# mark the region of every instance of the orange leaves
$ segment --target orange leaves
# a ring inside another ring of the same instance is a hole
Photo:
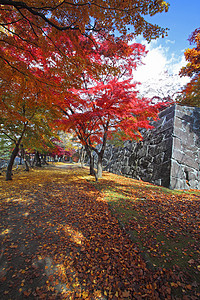
[[[170,299],[176,296],[176,292],[180,292],[184,296],[189,295],[198,297],[196,282],[188,280],[187,273],[180,267],[172,265],[172,270],[158,263],[161,255],[165,254],[164,259],[176,258],[175,254],[162,247],[169,246],[170,236],[176,241],[178,233],[184,234],[186,229],[193,235],[195,231],[189,217],[192,211],[196,212],[198,202],[193,206],[195,195],[188,195],[187,199],[183,195],[163,194],[160,188],[155,189],[153,185],[147,187],[145,183],[106,173],[104,178],[97,185],[99,189],[112,190],[105,196],[91,185],[87,170],[57,168],[51,168],[24,175],[23,181],[18,178],[9,186],[4,184],[1,205],[1,213],[4,230],[9,227],[9,233],[4,235],[3,246],[6,250],[2,255],[6,274],[1,279],[0,294],[15,294],[18,298],[23,297],[46,299],[85,299],[104,298],[109,300],[118,299]],[[198,258],[195,253],[196,243],[194,239],[189,249],[186,245],[187,239],[184,235],[184,247],[179,249],[194,256],[185,256],[188,270],[199,274],[199,265]],[[123,198],[123,219],[120,225],[117,219],[120,206],[115,206],[111,213],[109,209],[112,205],[113,198],[118,205]],[[148,263],[152,261],[151,253],[155,255],[158,268],[149,268],[143,256],[144,251],[151,248],[152,252],[147,252]],[[164,235],[156,241],[156,233],[161,234],[163,229],[165,234],[169,234],[169,238]],[[181,227],[180,232],[176,221],[173,217],[180,218],[178,223]],[[133,232],[137,235],[133,242],[130,238]],[[106,199],[110,195],[109,206]],[[176,223],[176,230],[171,230]],[[187,209],[187,219],[184,213]],[[180,245],[175,243],[177,249]],[[10,202],[5,202],[8,197]],[[29,212],[25,217],[24,212]],[[139,251],[142,245],[143,251]]]
[[[23,293],[25,297],[29,297],[32,291],[31,290],[30,288],[28,291],[24,291]]]
[[[132,296],[131,295],[130,291],[125,290],[125,291],[122,292],[122,297],[125,298]]]
[[[191,49],[186,49],[185,53],[185,57],[188,62],[187,66],[182,68],[180,73],[182,74],[180,75],[187,75],[191,77],[194,75],[196,75],[200,74],[200,67],[199,63],[200,53],[200,47],[199,49],[200,43],[200,28],[197,28],[192,34],[189,39],[190,43],[192,44],[196,44],[196,47]]]
[[[5,24],[4,29],[9,28],[8,34],[13,35],[13,39],[19,35],[21,38],[30,43],[31,39],[29,35],[33,36],[35,43],[36,43],[38,36],[42,31],[49,39],[49,35],[54,34],[58,34],[58,30],[62,33],[66,31],[70,33],[71,36],[75,35],[77,31],[79,31],[89,35],[91,31],[98,31],[102,29],[104,32],[108,31],[113,32],[117,29],[123,35],[127,34],[127,25],[133,25],[134,35],[143,34],[145,38],[149,41],[153,38],[166,35],[166,30],[156,25],[147,23],[144,18],[144,16],[148,15],[152,16],[159,12],[168,12],[168,3],[164,1],[157,2],[151,1],[143,1],[139,7],[135,2],[127,2],[118,0],[114,3],[110,0],[105,3],[102,1],[87,3],[80,3],[74,0],[69,4],[65,2],[59,2],[59,6],[53,1],[48,1],[46,6],[39,0],[33,2],[35,3],[25,1],[27,3],[22,2],[15,4],[15,2],[10,3],[6,1],[1,1],[2,5],[2,24]],[[73,44],[78,44],[76,37],[73,38]],[[14,35],[13,26],[17,27],[16,35],[15,33]],[[90,21],[91,19],[95,21],[91,25]],[[23,14],[19,13],[23,10]],[[6,24],[12,24],[9,26]],[[52,50],[52,45],[50,45]]]
[[[189,39],[189,40],[191,44],[195,44],[195,47],[191,49],[186,49],[185,54],[186,61],[188,62],[186,66],[181,69],[180,74],[182,76],[188,76],[192,77],[192,79],[186,86],[178,100],[179,101],[183,104],[186,105],[196,106],[199,107],[200,105],[199,101],[200,85],[200,62],[199,64],[200,58],[200,28],[197,28],[192,34]]]
[[[167,286],[163,288],[162,293],[169,294],[174,293],[174,289],[181,287],[187,293],[191,291],[196,295],[198,294],[197,289],[190,290],[190,286],[195,286],[195,282],[188,284],[192,281],[188,276],[188,271],[194,273],[193,281],[197,275],[200,269],[198,265],[199,258],[199,242],[197,238],[199,222],[196,211],[199,211],[200,202],[196,194],[191,192],[190,194],[168,192],[161,188],[155,187],[153,185],[145,187],[145,183],[115,175],[106,173],[98,186],[102,191],[107,190],[106,197],[110,204],[113,212],[117,217],[121,224],[130,235],[134,242],[146,252],[148,259],[155,268],[165,265],[167,268],[162,270],[162,276],[171,276],[171,288]],[[148,284],[146,288],[152,290],[152,287],[159,291],[159,285]],[[180,268],[185,277],[180,280],[179,276]],[[166,269],[173,268],[174,272],[173,276]],[[140,267],[139,273],[142,277],[144,267]]]

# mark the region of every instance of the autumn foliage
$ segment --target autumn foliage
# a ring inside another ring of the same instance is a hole
[[[1,26],[7,30],[7,26],[10,24],[19,28],[16,32],[10,29],[13,34],[29,40],[27,32],[23,30],[24,26],[28,30],[28,33],[33,33],[36,38],[38,34],[42,32],[48,36],[48,32],[46,33],[45,29],[50,27],[55,32],[61,31],[62,32],[67,31],[80,32],[83,34],[87,34],[92,31],[95,32],[99,32],[100,30],[113,32],[117,29],[122,34],[126,34],[127,30],[127,25],[133,26],[133,31],[135,35],[143,34],[146,39],[156,38],[158,36],[166,34],[166,30],[150,23],[145,20],[145,16],[149,15],[152,16],[159,13],[168,11],[169,4],[165,1],[160,1],[146,0],[139,3],[136,1],[129,2],[125,1],[115,1],[111,0],[107,1],[78,1],[72,0],[71,2],[46,0],[45,3],[40,0],[33,1],[12,1],[0,0],[2,21]]]
[[[16,145],[10,161],[7,179],[11,179],[11,172],[14,159],[18,152],[20,143],[24,140],[26,135],[31,139],[30,144],[35,142],[34,136],[29,132],[32,127],[37,128],[37,139],[43,141],[46,131],[50,137],[51,128],[56,129],[52,121],[59,118],[59,113],[63,113],[63,107],[67,100],[72,102],[67,104],[68,108],[74,106],[77,99],[70,99],[69,90],[76,89],[82,89],[85,83],[85,74],[94,81],[98,81],[102,74],[118,74],[118,68],[107,63],[107,58],[114,57],[120,60],[127,56],[131,48],[127,46],[128,41],[136,35],[141,34],[148,40],[166,35],[166,30],[150,23],[145,20],[145,16],[167,11],[169,5],[164,1],[144,1],[138,5],[137,1],[130,2],[112,1],[99,1],[85,2],[73,1],[69,3],[65,1],[56,2],[48,0],[45,4],[41,1],[11,1],[1,0],[0,5],[0,78],[1,82],[0,101],[1,132]],[[14,132],[10,135],[11,128],[18,128],[18,133]],[[131,26],[133,32],[129,34],[127,25]],[[43,115],[45,122],[38,123],[39,117],[41,121]],[[134,64],[139,56],[135,53]],[[95,111],[93,116],[97,121],[97,116]],[[88,113],[88,122],[92,123]],[[116,29],[119,37],[115,38]],[[113,79],[106,82],[114,83]],[[129,59],[129,71],[131,66]],[[42,129],[40,133],[38,127]],[[124,118],[129,119],[128,115]],[[91,137],[91,140],[97,138]]]
[[[200,28],[197,28],[191,35],[189,39],[189,40],[191,44],[195,44],[195,47],[191,49],[187,49],[185,52],[185,58],[188,62],[186,66],[181,69],[180,74],[182,76],[188,76],[192,78],[191,80],[182,91],[182,94],[178,100],[181,104],[195,106],[200,106],[200,100],[199,102],[200,96]]]
[[[98,77],[95,78],[85,71],[82,75],[82,87],[78,89],[69,89],[65,95],[65,99],[60,106],[64,114],[63,118],[57,122],[61,129],[72,131],[76,134],[80,141],[85,147],[89,157],[92,159],[91,151],[95,151],[98,155],[97,178],[102,176],[102,160],[106,144],[108,138],[110,139],[114,136],[122,140],[133,139],[138,140],[143,137],[140,132],[141,128],[152,128],[149,123],[152,120],[157,118],[157,114],[161,103],[152,104],[150,100],[138,96],[137,85],[134,81],[133,72],[142,61],[142,57],[146,54],[145,47],[137,43],[130,45],[126,42],[116,38],[106,41],[101,41],[97,36],[94,40],[97,44],[97,48],[92,54],[92,60],[102,66],[102,70],[98,72]],[[97,143],[101,148],[96,148]],[[94,173],[94,169],[90,172]]]
[[[139,181],[108,173],[97,183],[87,174],[89,170],[79,169],[64,169],[62,165],[58,164],[57,168],[51,166],[45,170],[37,170],[21,175],[16,173],[14,182],[6,182],[0,177],[2,183],[0,208],[1,212],[0,237],[2,245],[1,254],[0,292],[2,299],[28,298],[49,299],[104,299],[108,300],[137,299],[187,299],[196,300],[200,297],[199,282],[200,267],[199,254],[199,192],[195,191],[178,193]]]
[[[191,35],[189,38],[189,42],[192,44],[195,44],[195,47],[191,49],[187,49],[185,52],[185,58],[187,61],[188,62],[186,66],[181,69],[181,75],[187,75],[191,77],[200,74],[200,28],[197,28]]]

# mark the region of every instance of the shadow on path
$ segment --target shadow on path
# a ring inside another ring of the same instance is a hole
[[[56,166],[30,174],[10,183],[4,181],[2,189],[2,198],[0,205],[1,224],[0,229],[0,291],[1,299],[103,299],[162,299],[162,295],[167,297],[169,287],[166,285],[168,274],[163,279],[163,271],[150,271],[141,257],[138,249],[119,226],[117,221],[110,213],[108,206],[101,193],[87,182],[81,178],[82,169]]]

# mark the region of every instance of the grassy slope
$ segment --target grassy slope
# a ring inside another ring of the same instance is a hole
[[[197,288],[200,297],[199,289],[200,277],[200,243],[199,239],[200,225],[200,191],[195,190],[187,191],[174,191],[166,188],[155,186],[151,184],[105,172],[103,178],[96,182],[89,176],[84,177],[99,190],[104,193],[112,212],[117,218],[121,226],[125,228],[131,238],[140,248],[149,267],[154,269],[161,268],[172,269],[176,275],[177,281],[170,283],[175,294],[182,295],[188,290],[193,291]]]

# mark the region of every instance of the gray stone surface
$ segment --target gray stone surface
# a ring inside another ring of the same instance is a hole
[[[146,181],[173,189],[200,189],[200,108],[195,108],[177,105],[164,109],[159,115],[159,120],[151,124],[155,127],[149,131],[142,130],[143,136],[143,140],[139,142],[131,141],[124,142],[124,147],[115,147],[112,145],[107,145],[103,161],[103,166],[104,170],[118,174]]]
[[[124,147],[115,147],[112,145],[108,145],[105,152],[103,162],[104,170],[134,178],[139,179],[168,187],[170,183],[170,168],[173,139],[172,135],[173,131],[174,117],[174,107],[171,107],[160,113],[160,119],[152,124],[155,128],[147,131],[143,130],[143,140],[139,142],[131,141],[127,141],[124,143]]]
[[[199,189],[199,183],[200,149],[200,108],[185,107],[177,105],[176,104],[175,109],[173,140],[172,155],[172,165],[170,177],[170,187],[177,189]]]

